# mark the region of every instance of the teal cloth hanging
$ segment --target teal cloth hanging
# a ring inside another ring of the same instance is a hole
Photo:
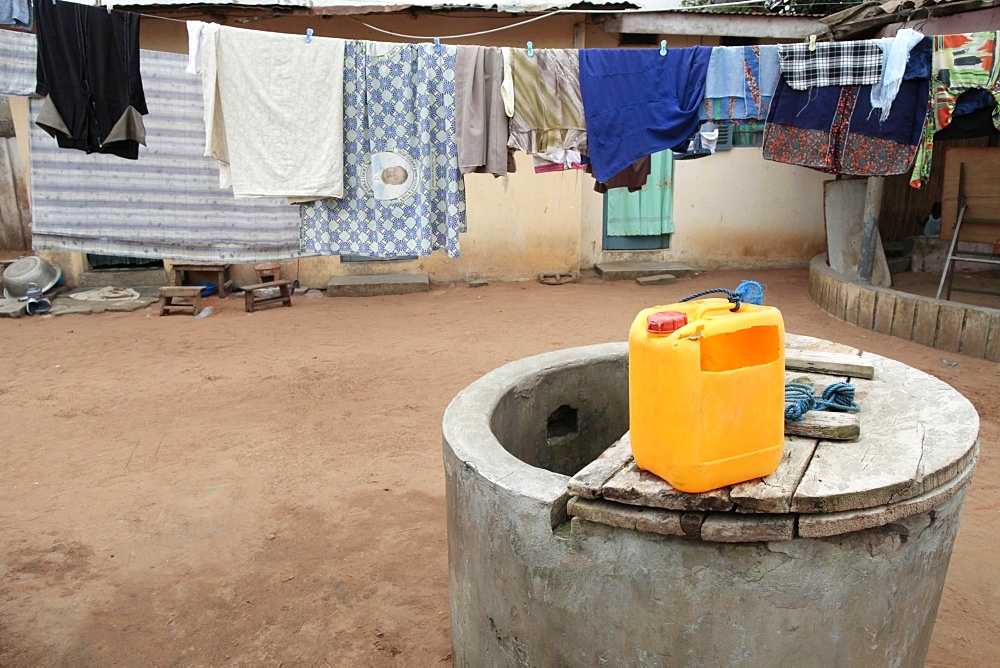
[[[651,155],[651,172],[644,187],[639,191],[630,193],[624,188],[609,189],[606,194],[607,214],[607,236],[645,236],[669,234],[674,232],[673,212],[672,181],[673,156],[671,150],[667,150]]]

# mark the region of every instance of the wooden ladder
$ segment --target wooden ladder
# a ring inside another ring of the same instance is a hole
[[[972,251],[957,251],[962,222],[996,224],[1000,224],[1000,219],[977,217],[964,218],[967,208],[965,188],[965,162],[960,163],[957,199],[958,212],[950,245],[935,298],[940,300],[947,278],[948,288],[945,299],[950,300],[952,292],[964,292],[993,295],[1000,294],[999,292],[954,287],[954,263],[960,261],[995,265],[1000,266],[1000,254]]]

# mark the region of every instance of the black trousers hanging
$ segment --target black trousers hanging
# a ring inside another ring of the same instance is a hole
[[[116,155],[137,160],[139,143],[145,144],[145,131],[141,116],[148,113],[139,68],[139,14],[52,0],[37,0],[34,4],[38,52],[36,93],[47,98],[35,122],[58,140],[59,147]]]

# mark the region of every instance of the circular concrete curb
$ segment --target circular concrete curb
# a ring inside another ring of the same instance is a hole
[[[859,284],[855,277],[840,274],[829,267],[826,254],[819,254],[810,261],[809,288],[810,296],[819,307],[836,318],[863,328],[912,341],[948,352],[959,353],[1000,362],[1000,310],[986,308],[900,292],[889,288]]]

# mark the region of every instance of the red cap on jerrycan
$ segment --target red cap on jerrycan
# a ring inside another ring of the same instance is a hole
[[[675,311],[663,311],[650,314],[647,318],[647,332],[655,334],[670,334],[688,323],[687,314]]]

